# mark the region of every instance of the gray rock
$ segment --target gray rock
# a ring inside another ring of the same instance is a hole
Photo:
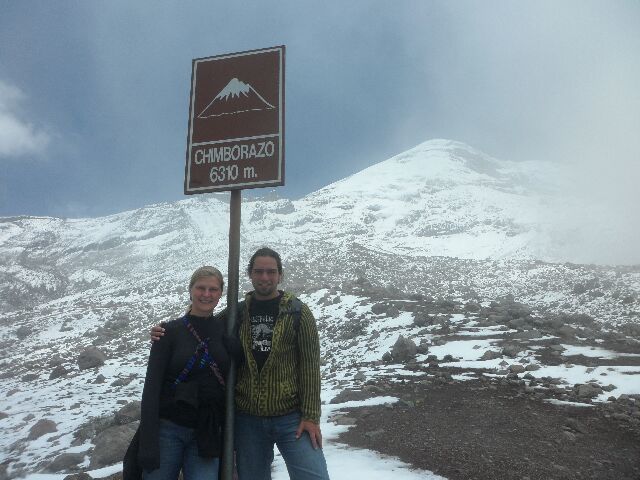
[[[357,421],[354,417],[344,416],[339,416],[335,418],[334,417],[333,422],[337,425],[348,425],[346,426],[356,425]]]
[[[414,324],[417,326],[424,327],[428,326],[432,324],[432,318],[426,313],[420,312],[416,312],[414,315]]]
[[[471,313],[479,312],[481,308],[481,306],[476,302],[468,301],[464,306],[464,310],[468,312],[473,312]]]
[[[366,380],[366,376],[363,372],[359,372],[354,375],[354,380],[359,381],[364,381]]]
[[[488,350],[484,352],[484,353],[480,358],[480,360],[492,360],[497,359],[502,357],[502,353],[497,351],[489,350]]]
[[[539,330],[535,329],[530,329],[532,330],[527,330],[520,332],[514,334],[513,337],[514,338],[522,340],[528,340],[538,338],[542,336],[542,335]]]
[[[588,432],[588,431],[584,425],[576,419],[574,418],[568,418],[565,423],[566,426],[571,429],[575,431],[583,434]]]
[[[535,371],[540,369],[540,366],[537,364],[529,364],[525,366],[525,371],[531,372],[529,371]]]
[[[395,317],[399,316],[400,312],[397,307],[393,306],[389,306],[386,313],[389,317],[395,318]]]
[[[85,453],[64,453],[57,456],[45,469],[45,471],[50,472],[63,472],[74,471],[78,470],[78,465],[84,461]]]
[[[0,420],[1,420],[8,417],[9,416],[6,412],[0,411]]]
[[[92,478],[88,473],[84,472],[80,472],[80,473],[71,474],[64,477],[63,480],[93,480],[93,476]]]
[[[502,350],[502,354],[512,358],[517,356],[517,355],[521,350],[522,352],[522,348],[520,345],[514,344],[508,344],[504,345]]]
[[[568,325],[564,325],[556,331],[559,336],[566,338],[573,338],[576,336],[577,330],[574,328]]]
[[[525,371],[525,367],[521,364],[516,364],[511,364],[508,368],[509,372],[517,374],[526,372]]]
[[[81,352],[78,358],[78,365],[81,370],[83,370],[103,365],[106,359],[106,357],[104,353],[96,347],[92,346]]]
[[[596,384],[588,383],[586,384],[577,384],[574,388],[579,398],[593,398],[599,396],[603,392],[602,388]]]
[[[417,353],[420,354],[428,354],[429,350],[429,344],[428,340],[424,339],[422,339],[416,349]]]
[[[117,425],[122,425],[130,423],[139,420],[141,415],[140,409],[141,409],[141,401],[132,401],[123,406],[119,411],[115,413],[114,420]]]
[[[525,319],[521,318],[516,318],[509,320],[507,324],[510,328],[519,329],[524,329],[528,324],[528,323]]]
[[[48,433],[51,433],[57,431],[57,425],[54,421],[47,419],[40,419],[31,427],[27,439],[32,440],[40,437]]]
[[[385,352],[382,357],[382,360],[385,362],[390,362],[393,358],[390,352]]]
[[[58,365],[52,370],[50,374],[49,379],[53,379],[61,377],[67,375],[68,371],[63,365]]]
[[[381,437],[382,437],[388,433],[384,430],[377,430],[373,431],[364,433],[364,436],[371,439],[375,439]]]
[[[371,309],[372,313],[376,314],[376,315],[380,314],[385,313],[387,309],[387,305],[386,305],[382,303],[379,303],[372,305]]]
[[[135,376],[130,376],[128,377],[118,378],[111,383],[111,386],[117,386],[115,387],[122,386],[126,386],[134,380]]]
[[[15,333],[18,338],[22,340],[29,336],[32,332],[31,328],[25,325],[23,325],[17,329]]]
[[[135,432],[135,426],[132,424],[119,425],[108,428],[101,432],[94,438],[93,442],[95,446],[90,458],[90,469],[99,468],[114,464],[121,461],[126,451]]]
[[[392,348],[391,353],[392,358],[396,362],[406,362],[415,357],[417,353],[417,348],[415,343],[412,339],[407,339],[400,335],[395,343]]]

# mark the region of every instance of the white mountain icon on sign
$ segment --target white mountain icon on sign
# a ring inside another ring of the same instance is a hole
[[[202,111],[197,118],[206,118],[224,115],[231,115],[249,111],[257,111],[274,109],[275,107],[268,102],[250,85],[236,78],[232,78],[229,82]]]

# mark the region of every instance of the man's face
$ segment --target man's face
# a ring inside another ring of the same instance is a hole
[[[276,259],[269,256],[256,256],[250,275],[250,277],[254,290],[254,295],[257,300],[266,300],[274,298],[279,295],[277,288],[281,278],[278,269]]]

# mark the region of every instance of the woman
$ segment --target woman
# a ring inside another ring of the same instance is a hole
[[[191,305],[185,316],[165,324],[165,335],[161,341],[152,343],[142,398],[140,429],[138,433],[137,464],[143,471],[142,480],[176,480],[181,469],[185,480],[214,480],[218,478],[219,459],[222,449],[222,427],[224,423],[224,382],[230,359],[230,350],[234,356],[241,356],[241,347],[223,335],[224,323],[211,315],[221,297],[224,284],[221,273],[213,267],[205,266],[196,270],[192,275],[189,286]],[[128,451],[124,467],[126,476],[128,456],[130,461],[133,453]]]

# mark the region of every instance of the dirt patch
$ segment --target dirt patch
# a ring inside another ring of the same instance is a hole
[[[592,479],[607,480],[640,479],[640,423],[634,399],[625,400],[625,404],[587,406],[555,405],[537,396],[524,394],[517,386],[496,384],[486,380],[450,381],[425,376],[400,383],[381,380],[357,392],[341,394],[343,398],[362,399],[369,390],[369,396],[390,395],[401,399],[398,403],[391,405],[345,409],[345,415],[354,419],[356,424],[340,437],[339,441],[395,456],[417,468],[430,470],[452,480],[463,479],[541,479]]]

